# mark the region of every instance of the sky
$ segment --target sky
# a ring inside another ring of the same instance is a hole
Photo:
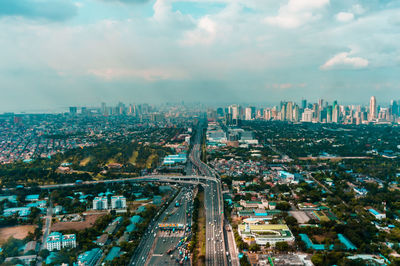
[[[385,105],[392,99],[400,99],[400,1],[395,0],[159,0],[0,0],[0,112],[16,111],[44,110],[74,106],[96,106],[103,102],[114,104],[120,101],[127,103],[200,102],[214,104],[220,102],[278,103],[281,99],[299,101],[303,98],[314,100],[321,98],[331,101],[336,99],[342,103],[368,104],[369,98],[375,95],[379,104]]]

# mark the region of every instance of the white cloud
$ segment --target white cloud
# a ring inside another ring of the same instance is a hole
[[[196,44],[208,45],[212,43],[216,37],[217,31],[216,23],[211,19],[207,16],[200,19],[196,28],[193,30],[186,32],[185,37],[181,42],[184,45],[198,45]]]
[[[359,57],[351,57],[349,52],[343,52],[337,54],[327,61],[321,67],[321,69],[326,70],[336,68],[357,68],[364,68],[368,66],[370,62],[366,59]]]
[[[354,14],[349,12],[338,12],[340,13],[336,14],[336,20],[340,22],[349,22],[353,20],[354,18]]]
[[[324,7],[329,4],[329,0],[290,0],[287,4],[280,7],[279,11],[277,16],[267,17],[264,21],[272,25],[276,25],[285,28],[296,28],[311,21],[319,19],[321,17],[317,14],[315,14],[315,11]]]
[[[124,78],[140,78],[151,82],[160,80],[179,79],[185,78],[186,74],[179,70],[173,69],[159,69],[155,68],[151,69],[137,69],[115,68],[107,68],[103,69],[89,69],[88,73],[95,76],[108,81],[115,79]]]
[[[352,12],[358,15],[360,15],[364,13],[365,11],[365,10],[360,4],[356,4],[352,6]]]

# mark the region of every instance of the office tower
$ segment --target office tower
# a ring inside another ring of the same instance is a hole
[[[399,113],[399,107],[397,103],[397,101],[393,100],[391,102],[391,115],[394,117],[398,117]]]
[[[305,108],[307,108],[307,101],[308,100],[304,99],[303,98],[301,107],[304,111]]]
[[[333,109],[331,105],[330,104],[327,108],[327,112],[326,121],[327,123],[331,123],[332,121],[332,110],[333,112],[332,108]]]
[[[319,109],[322,109],[323,107],[324,100],[323,99],[319,99],[318,104]]]
[[[293,109],[293,121],[295,122],[299,122],[300,116],[300,112],[299,107],[296,103]]]
[[[232,116],[232,120],[238,120],[239,118],[239,109],[238,105],[230,105],[229,108],[229,114],[233,115]]]
[[[252,120],[252,109],[250,107],[246,107],[245,110],[245,120]]]
[[[339,106],[337,104],[333,107],[332,114],[332,122],[334,123],[338,123],[339,121]]]
[[[224,115],[224,109],[222,108],[217,108],[217,114],[219,117],[223,117]]]
[[[315,102],[312,107],[313,113],[313,118],[317,119],[318,117],[318,106]]]
[[[286,106],[284,103],[281,107],[280,118],[281,121],[285,121],[286,119]]]
[[[305,110],[304,108],[304,111],[302,115],[302,122],[311,122],[313,121],[313,117],[314,111],[311,109],[306,108]]]
[[[292,121],[293,119],[293,104],[292,102],[288,102],[286,105],[286,120],[288,121]]]
[[[77,107],[69,107],[69,112],[72,116],[73,115],[77,114]]]
[[[230,113],[226,113],[225,118],[225,123],[228,127],[228,125],[232,125],[233,123],[232,114]]]
[[[264,119],[267,120],[271,120],[272,116],[272,114],[271,109],[267,108],[265,109],[264,110]]]
[[[372,96],[370,99],[370,106],[369,110],[370,116],[369,121],[372,121],[376,119],[377,115],[377,111],[376,100],[375,96]]]

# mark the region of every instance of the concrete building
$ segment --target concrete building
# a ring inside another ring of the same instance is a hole
[[[107,197],[95,197],[93,201],[93,209],[96,210],[104,210],[108,209],[108,206]]]
[[[112,196],[111,199],[111,208],[114,209],[122,209],[126,208],[126,198],[123,196]]]
[[[76,236],[77,235],[73,234],[64,235],[58,232],[53,232],[47,237],[46,244],[46,248],[50,251],[55,250],[53,249],[60,250],[63,248],[75,248],[76,246]]]
[[[239,234],[246,242],[250,243],[255,241],[259,245],[266,245],[268,242],[272,247],[278,242],[294,242],[295,238],[287,225],[283,224],[241,224],[238,228]]]

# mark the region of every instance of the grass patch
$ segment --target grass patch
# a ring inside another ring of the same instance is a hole
[[[80,161],[79,166],[87,166],[88,164],[92,159],[92,157],[90,156],[88,157],[87,157]]]
[[[136,163],[137,158],[139,153],[136,149],[132,154],[128,161],[130,164],[135,165]]]
[[[150,169],[152,166],[154,160],[158,157],[157,154],[152,153],[147,159],[146,164],[146,168]]]

